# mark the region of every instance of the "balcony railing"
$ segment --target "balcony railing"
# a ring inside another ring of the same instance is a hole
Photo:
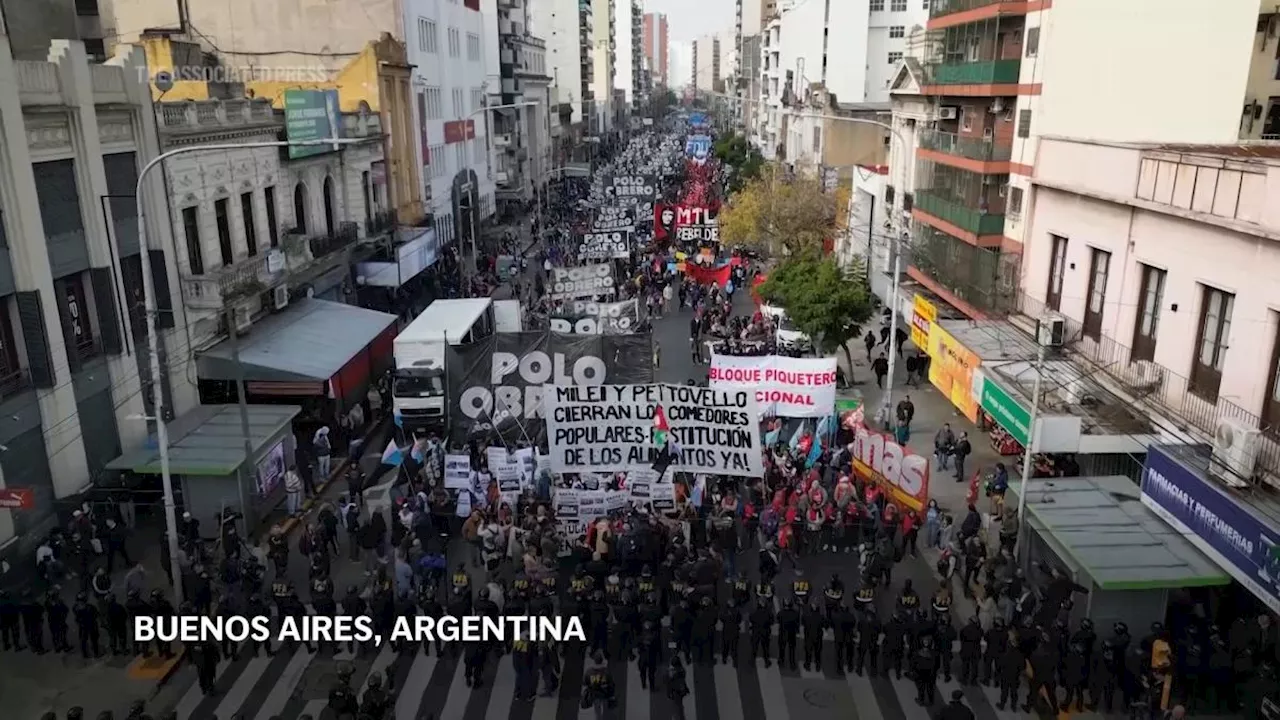
[[[230,301],[262,292],[279,282],[283,278],[285,267],[278,251],[273,250],[268,253],[242,259],[232,265],[211,273],[183,278],[183,296],[188,306],[194,309],[221,309]]]
[[[263,98],[250,99],[168,102],[155,103],[157,122],[161,131],[179,131],[206,130],[224,127],[235,127],[256,124],[278,123],[270,100]]]
[[[914,208],[950,223],[977,235],[997,235],[1003,233],[1005,217],[1003,214],[990,214],[958,202],[951,201],[929,190],[918,190],[914,196]]]
[[[1098,340],[1085,336],[1080,321],[1066,317],[1065,346],[1074,357],[1100,370],[1110,378],[1130,397],[1122,399],[1193,427],[1203,435],[1214,437],[1219,420],[1230,419],[1262,431],[1262,438],[1258,445],[1258,468],[1280,476],[1280,428],[1266,423],[1257,415],[1222,397],[1210,401],[1194,390],[1194,384],[1190,379],[1151,361],[1133,359],[1133,350],[1103,333]],[[1052,310],[1041,301],[1021,293],[1016,296],[1015,312],[1033,320],[1041,317]]]
[[[397,215],[395,210],[387,210],[373,213],[370,219],[365,222],[366,237],[371,237],[394,231],[397,225]]]
[[[99,339],[92,336],[86,335],[76,340],[74,350],[78,359],[83,362],[99,356],[103,354],[103,349]]]
[[[926,84],[947,85],[970,84],[1017,84],[1020,73],[1020,59],[1015,59],[933,64],[930,68]]]
[[[300,270],[307,265],[348,248],[358,241],[358,228],[355,222],[342,222],[333,233],[308,237],[297,233],[286,233],[282,243],[290,271]]]
[[[18,370],[0,375],[0,399],[7,399],[19,394],[33,387],[29,372],[23,368]]]
[[[928,226],[920,225],[917,229],[911,251],[911,264],[967,303],[984,312],[993,313],[1007,313],[1014,305],[1021,256],[973,246]]]
[[[922,133],[920,137],[920,146],[925,149],[985,162],[1005,162],[1011,159],[1011,145],[999,145],[989,139],[965,137],[954,133],[930,130]]]
[[[930,8],[930,17],[934,18],[994,5],[1012,5],[1016,4],[1025,6],[1027,0],[934,0]]]

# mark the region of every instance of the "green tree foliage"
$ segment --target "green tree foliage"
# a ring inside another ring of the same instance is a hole
[[[832,257],[822,257],[813,252],[787,259],[768,273],[767,279],[758,288],[759,295],[767,302],[784,308],[789,319],[800,330],[811,337],[818,352],[829,352],[839,348],[843,351],[852,381],[853,359],[847,343],[861,336],[863,325],[872,317],[874,310],[861,263],[856,261],[848,268],[842,268]]]
[[[791,175],[774,164],[766,167],[756,179],[747,182],[740,190],[729,197],[719,216],[721,243],[730,246],[741,246],[779,257],[798,257],[811,252],[820,252],[824,240],[833,236],[836,231],[836,209],[834,196],[824,192],[821,182],[812,177]]]
[[[714,144],[713,151],[716,157],[723,163],[733,168],[727,191],[732,194],[742,189],[746,183],[758,177],[765,163],[763,156],[744,136],[735,132],[730,132],[719,137]]]

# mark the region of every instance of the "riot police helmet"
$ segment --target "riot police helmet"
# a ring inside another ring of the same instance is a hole
[[[78,705],[69,709],[67,713],[67,720],[83,720],[84,714],[84,709]]]
[[[375,671],[370,673],[367,679],[368,688],[371,690],[375,690],[380,688],[382,684],[382,676],[380,672]]]
[[[82,603],[87,601],[87,594],[84,592],[78,592],[75,597],[75,601],[78,603]]]
[[[478,593],[478,598],[481,600],[488,600],[490,595],[489,591],[487,587],[480,589]]]
[[[1082,619],[1080,624],[1080,628],[1085,631],[1092,631],[1094,627],[1093,621],[1089,618]],[[1191,625],[1192,628],[1196,627],[1195,625]]]
[[[1126,623],[1122,622],[1116,622],[1113,626],[1113,632],[1118,635],[1128,635],[1128,628]]]

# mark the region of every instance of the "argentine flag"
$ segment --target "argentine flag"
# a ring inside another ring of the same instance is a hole
[[[388,444],[381,457],[381,463],[385,465],[394,466],[399,466],[403,463],[404,455],[393,439],[388,441]]]

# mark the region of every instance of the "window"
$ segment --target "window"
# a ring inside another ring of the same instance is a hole
[[[1025,56],[1029,58],[1035,58],[1038,52],[1038,45],[1040,34],[1040,26],[1035,26],[1027,30],[1025,38]]]
[[[1017,136],[1021,138],[1029,138],[1030,134],[1030,128],[1032,117],[1032,111],[1028,109],[1019,110],[1017,130]]]
[[[306,191],[305,186],[301,183],[295,184],[294,199],[294,205],[295,229],[299,232],[305,234],[307,231],[308,220],[306,206]]]
[[[471,100],[471,106],[473,109],[478,109],[484,106],[484,97],[482,88],[477,87],[475,88],[471,88],[470,92]]]
[[[0,396],[7,397],[13,394],[16,389],[22,385],[22,370],[16,344],[10,312],[10,299],[7,297],[0,301]]]
[[[1196,351],[1192,366],[1190,388],[1191,392],[1210,402],[1217,402],[1225,357],[1229,344],[1234,295],[1209,286],[1203,286],[1203,292]]]
[[[1068,238],[1051,234],[1052,247],[1051,258],[1046,296],[1046,305],[1054,311],[1060,310],[1068,244]]]
[[[478,137],[471,140],[472,158],[472,164],[477,165],[481,165],[485,164],[485,143],[483,139]]]
[[[909,213],[913,210],[913,193],[904,193],[903,196],[902,208],[904,212]]]
[[[96,355],[96,348],[82,276],[75,274],[61,279],[57,282],[61,284],[62,319],[64,327],[64,340],[69,352],[73,350],[82,361]]]
[[[430,148],[431,165],[433,178],[441,178],[447,176],[447,171],[444,153],[444,145],[437,145]]]
[[[455,166],[455,171],[459,171],[467,167],[468,167],[466,145],[463,141],[459,143],[454,144]]]
[[[930,8],[930,0],[923,0],[922,4],[922,8],[925,10],[929,10]]]
[[[185,242],[190,272],[194,276],[198,276],[204,273],[203,255],[202,251],[199,226],[198,207],[193,206],[182,209]]]
[[[1110,253],[1092,247],[1090,258],[1090,276],[1083,325],[1083,332],[1085,336],[1093,338],[1095,341],[1100,339],[1102,322],[1105,311],[1105,297],[1109,275]]]
[[[264,189],[264,201],[266,208],[266,216],[268,227],[270,245],[273,249],[279,246],[279,227],[277,221],[275,191],[274,186],[270,186]]]
[[[890,0],[890,12],[905,12],[907,9],[908,0]]]
[[[893,207],[896,195],[894,186],[885,186],[884,200],[886,207]]]
[[[437,27],[435,21],[425,18],[418,18],[418,34],[419,48],[421,52],[434,54],[438,52],[438,46]]]
[[[257,255],[257,246],[256,225],[252,193],[243,193],[241,196],[241,209],[244,225],[247,254],[251,257]]]
[[[813,152],[816,155],[821,155],[822,139],[821,127],[814,127],[812,140]]]
[[[332,177],[326,176],[322,185],[324,208],[324,215],[326,235],[333,237],[336,233],[335,202]]]
[[[903,52],[897,51],[893,52],[888,52],[888,64],[893,65],[897,63],[902,60]]]
[[[461,53],[461,44],[460,33],[458,29],[450,27],[447,31],[448,53],[450,57],[459,57]]]
[[[1009,201],[1007,205],[1006,214],[1015,219],[1021,217],[1024,194],[1024,191],[1020,188],[1011,186],[1010,189]]]
[[[444,115],[442,96],[442,90],[438,87],[426,87],[422,92],[424,99],[426,114],[425,119],[442,119]]]
[[[462,88],[454,88],[451,93],[452,99],[452,112],[454,117],[463,117],[467,115],[469,110],[465,104],[464,96],[464,92]]]
[[[884,0],[870,0],[870,11],[884,11]]]
[[[1153,360],[1163,298],[1166,274],[1164,270],[1146,265],[1140,265],[1141,281],[1138,312],[1136,317],[1133,342],[1132,360]]]
[[[1269,391],[1264,402],[1262,417],[1264,427],[1269,429],[1269,433],[1274,437],[1280,424],[1280,331],[1278,331],[1273,342],[1273,349],[1270,361]],[[1269,313],[1275,325],[1280,320],[1280,313],[1273,312]],[[11,333],[5,337],[11,337]]]
[[[234,261],[234,252],[232,242],[228,206],[228,202],[226,198],[215,201],[215,217],[222,263],[224,267],[232,265]]]
[[[467,58],[469,61],[478,62],[481,58],[481,41],[479,35],[472,33],[468,33],[466,38]]]
[[[899,38],[903,38],[905,35],[905,26],[889,26],[888,37],[892,39]]]
[[[975,113],[968,108],[962,106],[959,109],[961,128],[964,131],[971,131],[973,126],[972,120]]]

